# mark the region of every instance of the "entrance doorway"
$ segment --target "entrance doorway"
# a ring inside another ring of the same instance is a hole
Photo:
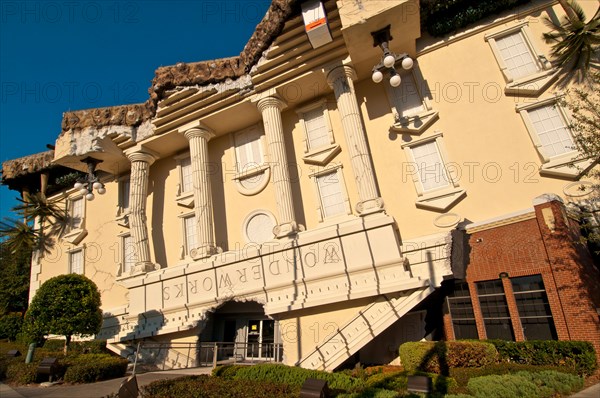
[[[247,345],[247,357],[254,359],[274,359],[275,349],[274,351],[275,335],[275,321],[266,319],[267,320],[249,320],[247,328],[248,332],[246,341]]]
[[[200,336],[201,348],[203,358],[215,360],[219,363],[226,363],[262,361],[273,361],[278,362],[282,360],[283,354],[282,342],[278,322],[268,317],[265,313],[262,305],[253,301],[243,302],[230,301],[221,306],[210,315],[205,327]]]

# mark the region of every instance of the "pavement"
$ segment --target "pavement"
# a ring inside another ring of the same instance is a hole
[[[104,398],[118,391],[122,381],[127,377],[121,378],[91,384],[77,385],[63,385],[57,384],[50,387],[18,387],[12,388],[0,382],[0,398]],[[188,375],[211,374],[212,368],[193,368],[185,369],[137,374],[138,386],[141,387],[154,381],[175,378]],[[568,398],[600,398],[600,382],[579,392]]]
[[[47,387],[38,386],[34,387],[16,387],[12,388],[6,384],[0,383],[0,398],[104,398],[112,394],[116,394],[125,377],[90,384],[70,385],[55,384],[51,386]],[[139,374],[137,376],[138,385],[140,388],[154,381],[175,378],[188,375],[211,374],[212,368],[207,368],[196,368],[154,372]]]

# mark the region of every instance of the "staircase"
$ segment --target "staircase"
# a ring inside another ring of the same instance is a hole
[[[405,291],[398,295],[383,295],[360,311],[356,316],[334,334],[319,344],[315,350],[299,361],[297,365],[304,368],[331,371],[337,367],[408,312],[436,289],[426,281],[420,281],[412,290]]]

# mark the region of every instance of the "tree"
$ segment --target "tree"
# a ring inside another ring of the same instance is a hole
[[[12,252],[16,252],[22,250],[40,250],[44,252],[48,250],[52,246],[53,238],[63,233],[68,224],[68,217],[63,204],[60,200],[48,200],[43,193],[39,192],[34,194],[25,194],[23,199],[16,199],[21,203],[11,209],[22,219],[20,220],[6,219],[0,222],[0,236],[4,241]]]
[[[564,83],[568,82],[572,77],[577,76],[579,80],[585,80],[591,65],[598,65],[598,51],[600,47],[600,6],[590,21],[586,22],[586,16],[580,5],[575,0],[558,0],[567,15],[558,23],[547,17],[543,21],[553,31],[542,34],[546,42],[552,44],[552,54],[556,64],[563,72],[561,80]]]
[[[85,276],[76,274],[59,275],[50,279],[41,286],[34,297],[25,316],[25,329],[31,337],[38,339],[49,334],[65,335],[65,354],[67,351],[73,335],[88,336],[98,333],[102,324],[101,297],[96,284]]]
[[[580,205],[583,211],[583,220],[582,224],[587,240],[592,252],[596,257],[600,256],[600,216],[597,212],[600,205],[600,169],[598,165],[600,161],[600,71],[591,71],[585,85],[576,86],[571,89],[568,96],[563,102],[570,110],[572,114],[570,127],[581,159],[590,159],[594,161],[595,167],[590,168],[586,173],[595,183],[592,187],[585,186],[581,189],[591,189],[592,191],[585,202]]]

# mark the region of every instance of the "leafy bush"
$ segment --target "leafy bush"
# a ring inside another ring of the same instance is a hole
[[[0,339],[5,338],[11,341],[15,341],[17,337],[21,330],[23,323],[23,316],[19,313],[8,313],[10,314],[0,315]]]
[[[221,377],[236,380],[250,380],[263,381],[281,384],[287,384],[293,387],[301,387],[307,378],[327,380],[329,388],[347,391],[352,391],[363,386],[363,381],[343,373],[331,373],[322,371],[312,370],[278,364],[262,364],[251,366],[232,366],[221,371]]]
[[[472,378],[490,375],[494,375],[511,374],[523,371],[532,372],[537,372],[549,370],[565,373],[576,374],[575,369],[553,366],[526,365],[511,363],[505,363],[501,364],[495,364],[489,365],[483,368],[454,368],[450,369],[450,375],[456,382],[459,390],[450,392],[464,392],[461,387],[466,387],[470,379]]]
[[[350,393],[343,393],[336,396],[338,398],[396,398],[402,396],[397,391],[382,389],[376,389],[370,388],[360,392]]]
[[[258,381],[246,380],[235,380],[225,379],[221,377],[212,377],[205,375],[189,376],[180,378],[167,380],[160,380],[143,387],[141,396],[145,398],[169,398],[173,397],[182,398],[243,398],[247,397],[264,398],[280,397],[283,398],[296,398],[299,393],[299,388]]]
[[[64,377],[65,381],[73,383],[90,383],[124,376],[126,372],[128,361],[122,358],[114,357],[108,354],[86,354],[66,359],[64,363],[67,368]]]
[[[421,25],[433,36],[441,36],[466,26],[487,16],[499,13],[505,10],[513,8],[531,1],[532,0],[446,0],[442,1],[430,0],[421,2]]]
[[[405,343],[400,346],[400,356],[403,366],[410,371],[418,370],[435,373],[448,374],[448,369],[458,367],[480,367],[495,363],[497,356],[496,350],[492,344],[476,341],[463,341],[447,342],[442,341],[438,342],[409,342]]]
[[[6,380],[14,384],[22,385],[36,382],[37,374],[37,369],[39,363],[33,362],[29,364],[25,364],[21,359],[20,361],[11,361],[8,366],[6,370]]]
[[[565,367],[570,367],[577,370],[580,375],[588,375],[593,373],[597,368],[597,363],[595,350],[591,343],[580,341],[569,341],[537,340],[518,342],[499,340],[488,340],[488,342],[493,344],[496,348],[499,355],[500,361],[534,365],[549,365]]]
[[[473,378],[468,383],[468,388],[469,392],[477,397],[494,398],[510,398],[514,397],[533,398],[542,398],[555,396],[557,392],[564,394],[568,394],[582,387],[584,383],[580,377],[553,371],[544,371],[542,372],[519,372],[515,374],[507,375],[492,375]]]

